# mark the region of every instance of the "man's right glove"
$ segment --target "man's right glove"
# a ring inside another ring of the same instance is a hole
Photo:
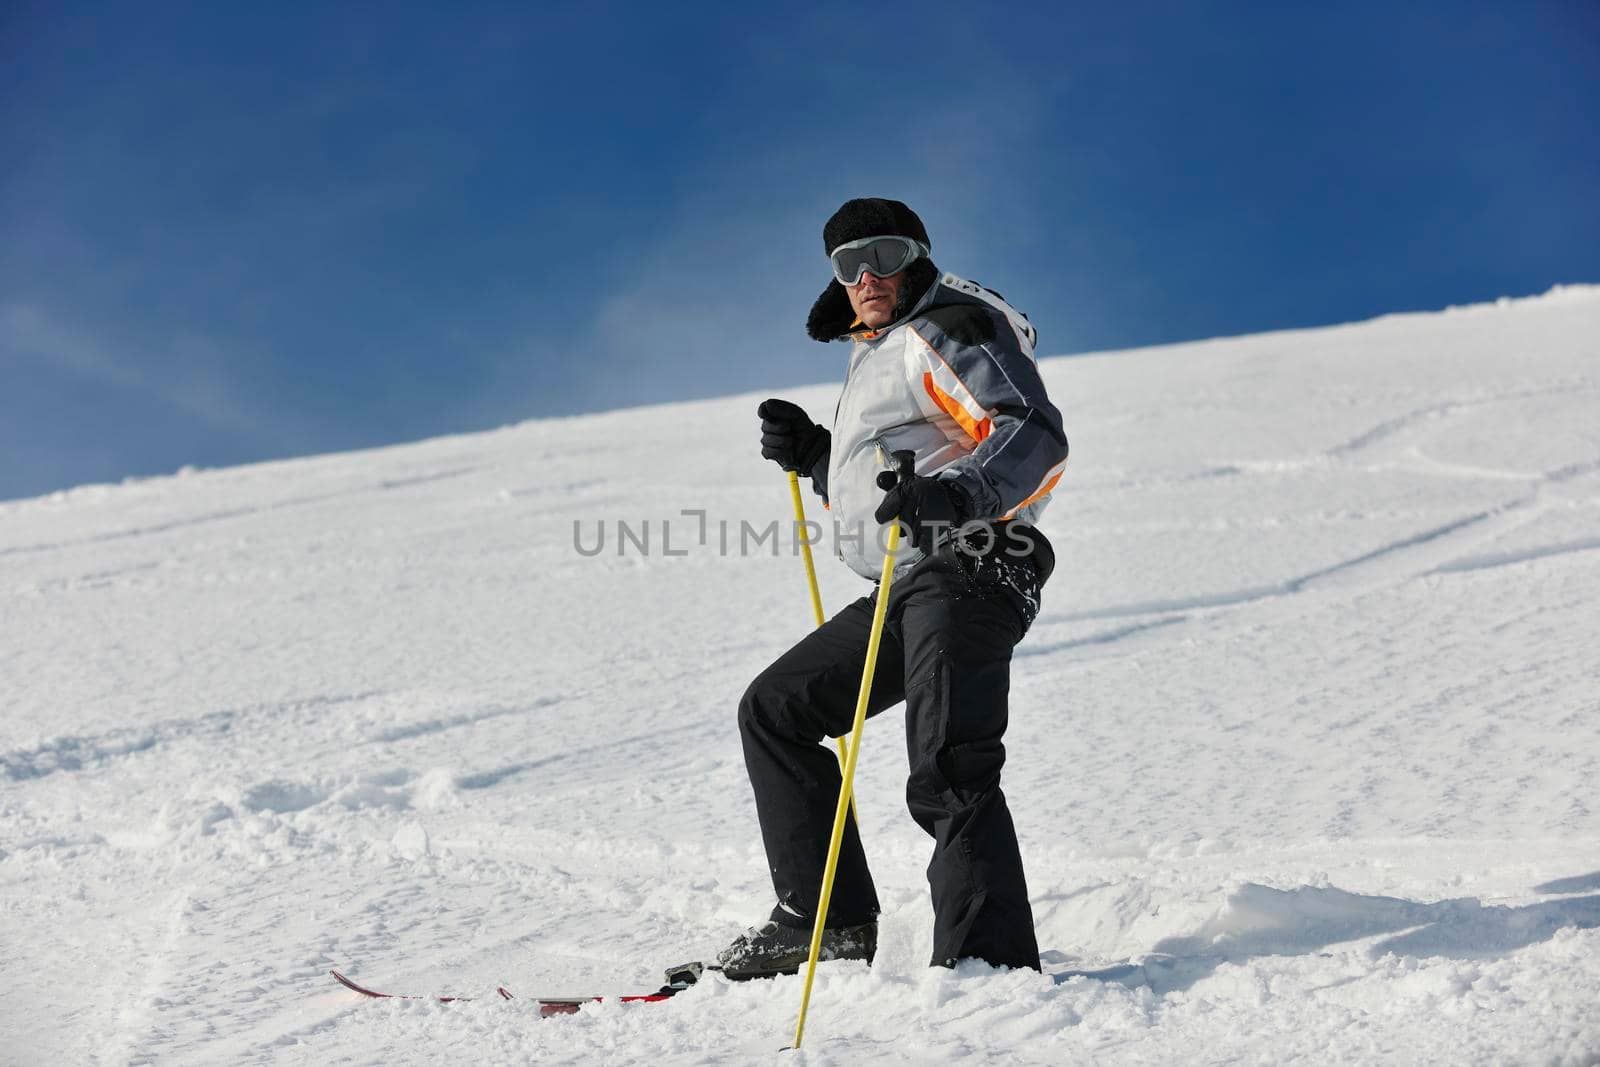
[[[799,406],[780,399],[768,399],[759,405],[758,414],[762,420],[762,456],[776,462],[785,470],[809,476],[817,463],[830,452],[831,433],[813,422]]]
[[[973,517],[970,497],[960,484],[952,480],[913,475],[901,477],[892,471],[881,471],[876,478],[879,488],[888,491],[873,516],[880,525],[898,520],[904,523],[914,544],[926,554],[932,554],[936,543]]]

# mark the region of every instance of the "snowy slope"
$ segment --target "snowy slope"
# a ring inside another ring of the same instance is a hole
[[[0,506],[0,906],[0,1061],[7,1063],[868,1062],[1600,1062],[1600,417],[1600,288],[1570,287],[1536,298],[1352,325],[1046,362],[1045,376],[1066,417],[1074,458],[1045,524],[1062,560],[1038,622],[1017,655],[1007,777],[1050,971],[1142,963],[1103,979],[927,970],[926,844],[903,810],[899,711],[873,720],[862,759],[859,806],[886,911],[879,964],[821,967],[805,1051],[786,1054],[798,983],[705,984],[662,1006],[605,1005],[545,1022],[493,997],[464,1004],[360,1001],[325,977],[334,965],[380,988],[472,994],[633,991],[659,981],[659,967],[711,953],[771,904],[732,714],[745,682],[810,625],[798,560],[718,552],[718,523],[784,519],[787,488],[755,450],[752,396],[553,420],[408,446],[85,489]],[[865,591],[860,579],[824,559],[823,596],[835,608]],[[651,553],[617,553],[615,522],[652,523]],[[607,551],[591,559],[574,549],[574,522],[607,524]],[[831,384],[791,394],[814,411],[831,410]]]

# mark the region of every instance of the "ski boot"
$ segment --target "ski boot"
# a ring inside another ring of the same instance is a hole
[[[737,981],[796,973],[809,959],[811,931],[770,920],[748,930],[718,954],[717,963],[726,978]],[[870,964],[875,956],[878,924],[874,921],[854,926],[824,929],[818,960],[863,960]]]

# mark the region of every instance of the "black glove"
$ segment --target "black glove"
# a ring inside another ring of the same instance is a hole
[[[930,555],[937,540],[973,517],[970,496],[958,483],[951,480],[920,476],[901,477],[891,471],[883,471],[876,477],[879,488],[887,490],[885,498],[876,509],[874,519],[881,524],[897,519],[904,523],[915,546]]]
[[[810,475],[814,466],[829,453],[831,446],[831,432],[813,423],[800,406],[780,399],[768,399],[759,405],[758,414],[762,420],[762,457],[776,461],[784,470]]]

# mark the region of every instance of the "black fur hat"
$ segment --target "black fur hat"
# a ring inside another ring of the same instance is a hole
[[[880,198],[859,198],[847,201],[826,222],[823,231],[825,256],[830,254],[841,245],[867,237],[894,235],[908,237],[931,249],[931,241],[921,220],[911,208],[902,202]]]
[[[847,201],[826,222],[823,230],[824,250],[827,255],[843,244],[866,237],[894,235],[908,237],[931,249],[931,241],[921,220],[911,208],[902,202],[880,198],[859,198]],[[833,278],[814,304],[808,317],[807,332],[815,341],[828,342],[847,334],[855,318],[845,288]],[[895,312],[896,321],[922,297],[939,276],[938,270],[927,257],[920,257],[906,269],[906,279]]]

